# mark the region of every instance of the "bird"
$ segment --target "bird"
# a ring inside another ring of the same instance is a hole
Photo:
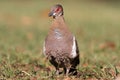
[[[44,42],[43,48],[43,52],[44,54],[52,65],[55,67],[56,71],[55,71],[56,73],[54,74],[59,75],[60,73],[60,69],[62,69],[64,73],[64,74],[68,75],[71,74],[76,73],[77,69],[76,71],[77,64],[78,66],[80,62],[79,55],[79,50],[76,38],[75,37],[71,32],[65,22],[64,16],[63,15],[64,13],[63,8],[61,4],[55,4],[53,7],[52,6],[48,15],[49,17],[53,17],[53,20],[47,35]]]

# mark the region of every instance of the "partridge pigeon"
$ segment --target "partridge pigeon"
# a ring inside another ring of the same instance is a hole
[[[79,52],[77,42],[74,35],[70,32],[65,22],[63,15],[63,9],[62,5],[58,4],[57,4],[53,6],[50,11],[49,16],[50,17],[52,16],[53,17],[53,21],[47,36],[45,39],[44,45],[43,48],[43,52],[45,56],[49,59],[50,63],[54,66],[56,70],[56,74],[59,74],[60,73],[60,69],[63,69],[64,73],[67,75],[70,73],[76,72],[76,67],[79,63]]]

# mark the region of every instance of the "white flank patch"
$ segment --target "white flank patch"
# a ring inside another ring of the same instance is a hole
[[[73,37],[73,41],[72,50],[71,54],[74,59],[77,55],[76,50],[76,44],[75,37]]]
[[[44,40],[43,47],[43,52],[45,56],[46,54],[45,53],[46,49],[45,46],[45,42]]]

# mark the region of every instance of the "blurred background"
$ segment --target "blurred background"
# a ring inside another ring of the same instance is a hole
[[[1,0],[0,3],[0,38],[3,43],[7,43],[5,42],[12,43],[13,41],[13,45],[21,43],[22,42],[18,40],[24,40],[24,38],[30,38],[27,40],[25,41],[29,42],[29,39],[32,40],[32,39],[36,40],[38,40],[33,37],[40,38],[40,39],[41,40],[36,43],[41,44],[44,39],[43,37],[45,37],[46,33],[48,30],[51,23],[52,19],[49,18],[48,15],[51,5],[52,6],[57,3],[59,3],[63,5],[65,15],[64,15],[66,22],[72,31],[76,36],[79,40],[79,42],[81,41],[85,41],[89,43],[92,41],[94,42],[97,41],[96,43],[107,41],[112,41],[116,43],[116,46],[119,46],[119,37],[120,31],[119,33],[120,25],[120,6],[119,1],[105,0],[87,0],[89,1],[77,0],[74,1],[70,0],[71,1],[65,0],[67,1],[59,0],[44,0],[46,1],[32,0]],[[83,48],[84,42],[81,42],[81,48]],[[25,37],[19,37],[23,35]]]
[[[40,60],[43,59],[42,51],[42,47],[45,36],[46,36],[52,21],[52,18],[49,18],[48,15],[50,9],[54,4],[59,3],[63,5],[64,11],[64,15],[66,23],[69,27],[72,32],[76,37],[77,38],[81,54],[81,66],[88,66],[88,64],[93,66],[95,64],[100,64],[104,65],[108,64],[115,65],[120,65],[119,57],[120,55],[120,2],[116,0],[65,0],[0,0],[0,61],[1,63],[5,61],[10,61],[10,64],[18,63],[22,64],[27,63],[29,63],[33,60],[38,58],[39,64],[46,65]]]

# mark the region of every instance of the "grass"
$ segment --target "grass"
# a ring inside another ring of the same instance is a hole
[[[5,0],[7,1],[0,1],[0,80],[55,80],[80,80],[78,79],[85,80],[113,80],[118,77],[120,70],[120,62],[119,58],[120,54],[120,36],[119,38],[120,30],[120,12],[120,8],[119,3],[94,3],[75,1],[59,1],[57,0],[50,3],[50,1],[18,1],[12,0],[14,1],[9,1]],[[44,56],[42,53],[42,47],[44,39],[47,34],[49,27],[51,23],[52,19],[47,16],[50,7],[56,3],[60,3],[64,5],[65,17],[66,22],[68,25],[71,31],[73,32],[77,39],[79,45],[80,53],[80,59],[81,63],[80,64],[77,68],[79,73],[77,77],[73,76],[67,77],[63,75],[58,76],[54,76],[54,68]]]

